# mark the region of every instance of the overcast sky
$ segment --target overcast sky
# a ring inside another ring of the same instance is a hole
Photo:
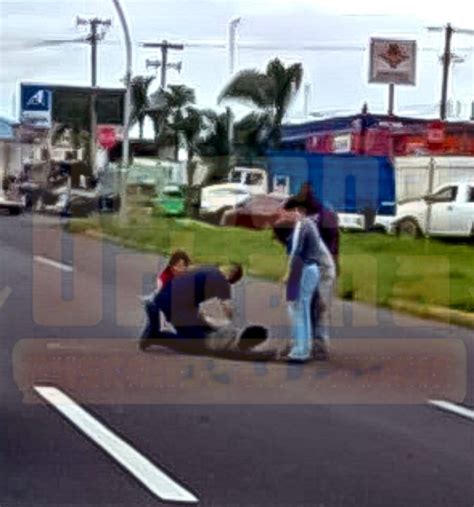
[[[405,112],[415,106],[414,111],[424,112],[439,102],[441,78],[440,54],[443,43],[443,33],[427,33],[425,26],[450,22],[462,28],[474,28],[473,1],[455,0],[441,4],[399,0],[394,2],[337,0],[331,2],[314,0],[122,0],[135,42],[134,74],[150,74],[145,65],[145,59],[159,56],[138,46],[140,42],[165,39],[178,42],[201,40],[226,40],[227,23],[235,16],[243,17],[238,36],[242,42],[259,41],[289,46],[293,49],[260,51],[241,49],[238,56],[238,68],[264,68],[267,61],[276,56],[289,63],[303,62],[306,81],[312,85],[311,111],[338,110],[359,111],[363,102],[367,101],[372,112],[385,112],[387,105],[386,86],[367,84],[368,69],[367,52],[343,51],[339,52],[303,51],[296,49],[300,43],[342,44],[367,46],[370,36],[399,36],[417,39],[420,47],[434,49],[429,51],[420,50],[418,56],[418,86],[397,88],[397,110]],[[96,15],[113,18],[113,26],[99,50],[99,85],[104,86],[120,86],[124,71],[123,48],[121,30],[110,0],[0,0],[0,114],[16,117],[13,100],[19,83],[25,80],[57,83],[90,84],[89,46],[83,44],[65,45],[60,47],[27,49],[31,43],[42,39],[73,38],[82,35],[75,27],[75,15]],[[228,78],[228,62],[226,49],[194,48],[171,54],[171,61],[183,60],[182,74],[170,69],[168,75],[170,84],[184,83],[196,89],[199,106],[216,108],[216,98]],[[464,115],[468,115],[468,105],[474,98],[474,81],[473,36],[455,34],[453,42],[454,48],[466,61],[454,66],[451,95],[465,103]],[[293,106],[292,116],[297,117],[303,108],[302,93]]]

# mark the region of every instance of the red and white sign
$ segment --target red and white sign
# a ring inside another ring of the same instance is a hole
[[[416,60],[417,48],[416,41],[412,40],[399,40],[372,38],[370,42],[370,58],[369,83],[379,83],[403,85],[416,85]]]
[[[333,145],[332,149],[333,153],[350,153],[352,149],[352,135],[349,133],[343,134],[334,136],[333,141]]]
[[[113,148],[121,139],[120,133],[115,125],[99,125],[97,128],[97,139],[100,145],[104,148],[109,150]]]

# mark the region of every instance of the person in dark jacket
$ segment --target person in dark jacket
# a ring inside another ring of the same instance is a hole
[[[298,202],[297,198],[291,198],[285,206],[289,210],[299,207],[299,217],[300,225],[295,225],[295,221],[287,215],[286,218],[276,223],[274,227],[274,235],[277,240],[284,245],[290,258],[290,274],[287,281],[287,299],[292,320],[299,317],[300,329],[294,328],[293,334],[305,344],[300,348],[306,352],[302,354],[302,361],[308,358],[306,353],[310,347],[312,336],[313,352],[313,357],[322,360],[327,359],[330,338],[329,333],[330,305],[336,273],[333,257],[319,235],[315,222],[307,216],[307,211],[304,203]],[[304,295],[300,290],[303,282],[303,274],[306,264],[310,265],[315,262],[319,271],[317,286],[310,299],[310,320],[302,319],[293,311],[299,307],[299,315],[307,315],[308,311],[307,304],[308,294]],[[305,331],[301,331],[301,322],[305,324]],[[301,304],[293,304],[299,299]],[[302,249],[307,251],[298,254]],[[303,229],[304,235],[300,234]]]
[[[228,271],[224,272],[213,266],[205,266],[192,269],[170,280],[153,299],[148,300],[145,307],[148,319],[147,325],[141,335],[140,347],[143,351],[152,339],[191,340],[203,340],[214,330],[201,314],[201,305],[206,301],[213,299],[219,302],[230,319],[232,314],[232,301],[231,286],[239,281],[243,273],[241,265],[232,265]],[[165,318],[171,330],[163,331],[160,322],[160,314]]]
[[[323,204],[315,195],[310,182],[306,182],[301,187],[300,192],[294,197],[299,201],[303,202],[308,211],[308,217],[314,220],[317,225],[319,233],[332,256],[338,273],[339,273],[339,252],[340,240],[339,221],[337,213],[328,206]]]
[[[332,283],[334,278],[334,263],[331,255],[320,236],[315,222],[308,217],[309,211],[306,202],[292,197],[285,205],[285,209],[296,218],[291,240],[291,246],[289,250],[289,265],[288,274],[286,278],[288,307],[292,323],[292,347],[288,357],[290,361],[304,362],[310,359],[313,351],[313,340],[319,332],[319,321],[314,321],[313,314],[313,306],[318,289]],[[317,340],[321,350],[325,352],[327,341],[318,335]]]

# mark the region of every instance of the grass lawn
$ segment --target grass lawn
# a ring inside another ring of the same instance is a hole
[[[468,312],[474,312],[474,243],[450,243],[433,240],[419,240],[401,239],[381,234],[343,233],[341,247],[341,274],[339,284],[339,294],[345,299],[362,301],[383,306],[390,306],[392,301],[397,300],[424,305],[440,306]],[[124,245],[159,254],[167,255],[176,248],[184,249],[192,256],[194,263],[228,263],[232,261],[243,263],[248,275],[277,280],[283,276],[286,264],[286,256],[282,247],[273,239],[270,231],[254,231],[243,229],[215,227],[190,220],[148,216],[139,208],[130,212],[126,225],[121,224],[117,216],[107,216],[72,222],[69,227],[72,232],[83,232],[87,230],[96,230],[115,237]]]
[[[446,307],[466,312],[474,312],[474,244],[423,239],[419,240],[402,239],[380,234],[344,234],[342,238],[341,277],[341,295],[347,299],[355,299],[389,307],[392,300],[400,300],[425,305]]]

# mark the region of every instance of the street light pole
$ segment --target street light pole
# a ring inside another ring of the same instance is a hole
[[[130,163],[130,149],[129,134],[131,111],[132,106],[131,101],[132,60],[132,45],[129,27],[123,10],[119,0],[112,0],[116,10],[124,33],[126,52],[126,67],[124,83],[126,88],[124,110],[123,140],[122,149],[122,168],[128,168]]]
[[[229,69],[229,75],[232,76],[235,70],[236,50],[236,31],[239,24],[241,23],[242,19],[241,17],[237,17],[230,21],[228,27],[228,47]],[[228,137],[229,147],[231,150],[234,140],[234,119],[232,113],[228,108],[227,112],[228,122]]]
[[[238,17],[230,21],[228,29],[228,40],[229,62],[229,72],[232,77],[235,70],[236,48],[236,33],[238,25],[241,23],[242,18]]]

